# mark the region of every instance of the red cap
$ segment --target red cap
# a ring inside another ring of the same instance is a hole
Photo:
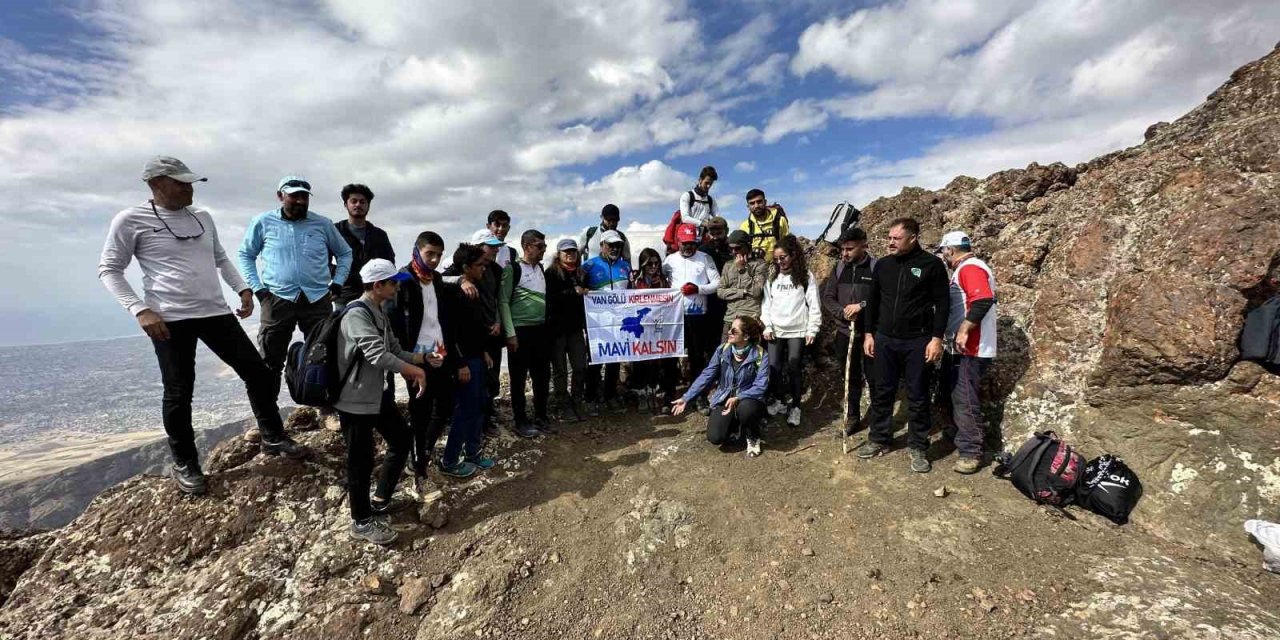
[[[685,223],[678,225],[676,233],[676,238],[679,243],[693,242],[697,242],[698,238],[697,227],[692,224]]]

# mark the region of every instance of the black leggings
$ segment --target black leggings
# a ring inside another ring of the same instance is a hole
[[[756,440],[760,438],[760,432],[766,413],[765,404],[759,400],[749,398],[739,400],[734,409],[729,415],[724,415],[724,405],[713,406],[709,416],[706,436],[709,442],[716,445],[723,444],[735,427],[740,428],[745,432],[745,437],[750,440]]]
[[[803,357],[805,345],[805,338],[776,338],[768,343],[768,352],[771,372],[770,383],[770,394],[772,398],[780,400],[783,396],[782,381],[783,362],[785,357],[785,370],[788,378],[791,397],[790,402],[790,407],[799,407],[804,390],[803,377]]]

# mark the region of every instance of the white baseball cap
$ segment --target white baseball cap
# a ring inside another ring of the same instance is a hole
[[[624,241],[621,235],[615,230],[607,230],[600,235],[600,242],[610,244],[619,243],[623,243]]]
[[[973,248],[970,237],[962,231],[952,231],[945,234],[938,246],[939,251],[946,247],[959,248],[967,250]]]
[[[197,181],[207,181],[206,177],[200,176],[191,171],[183,162],[173,157],[163,156],[154,156],[144,166],[141,180],[146,181],[156,177],[166,176],[178,181],[186,183],[193,183]]]
[[[488,229],[482,229],[475,232],[472,237],[472,244],[477,245],[485,245],[498,246],[506,244]]]
[[[409,273],[398,270],[389,260],[383,259],[372,259],[363,266],[360,270],[361,281],[365,284],[371,284],[387,280],[406,281],[412,277]]]
[[[279,182],[277,191],[287,194],[291,194],[299,192],[311,193],[311,186],[308,180],[304,177],[293,175],[283,177]]]

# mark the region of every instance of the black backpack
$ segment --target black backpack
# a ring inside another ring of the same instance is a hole
[[[1139,478],[1120,458],[1107,453],[1088,462],[1085,468],[1083,479],[1078,491],[1077,503],[1089,510],[1108,519],[1117,524],[1124,524],[1128,522],[1128,517],[1142,496],[1143,488]]]
[[[292,400],[300,405],[316,407],[328,407],[337,402],[344,385],[363,359],[358,350],[346,372],[338,373],[338,338],[341,322],[346,313],[357,307],[372,311],[363,301],[355,300],[342,309],[335,311],[313,328],[303,341],[297,341],[290,345],[285,364],[284,375]]]
[[[1009,479],[1020,492],[1038,503],[1061,507],[1075,502],[1085,465],[1083,457],[1070,445],[1059,439],[1053,431],[1037,432],[1015,454],[1003,453],[996,457],[997,465],[993,472],[994,476]]]

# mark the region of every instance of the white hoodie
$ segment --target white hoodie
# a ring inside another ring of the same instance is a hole
[[[807,288],[801,289],[793,283],[790,274],[779,274],[773,281],[766,284],[761,314],[761,320],[767,330],[772,332],[775,338],[800,338],[816,336],[821,325],[821,314],[816,277],[809,271]]]

